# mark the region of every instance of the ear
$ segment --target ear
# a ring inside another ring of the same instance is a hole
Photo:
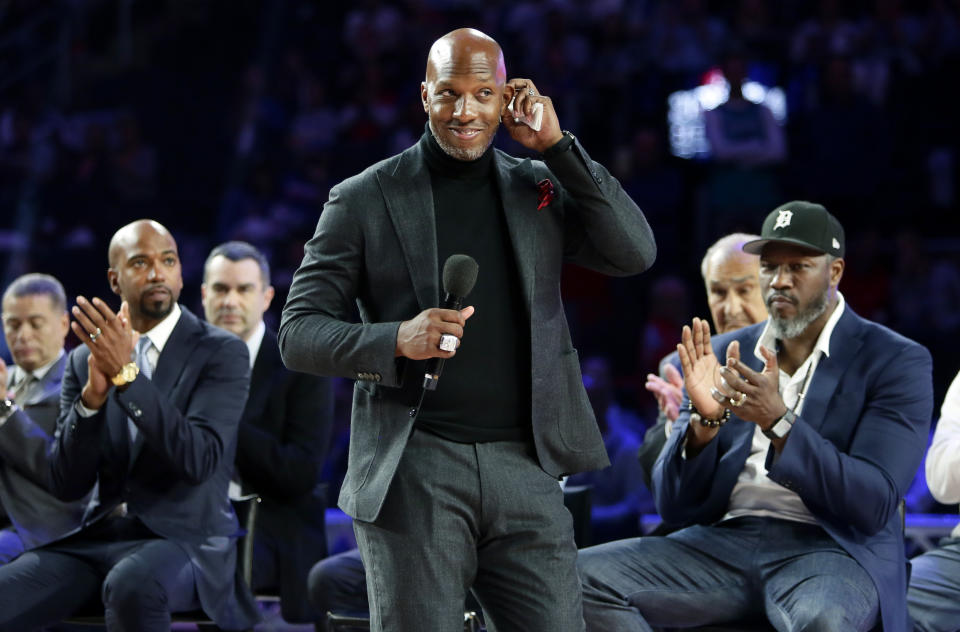
[[[501,116],[503,115],[511,101],[512,101],[515,95],[515,90],[513,86],[509,84],[505,84],[504,89],[500,111]]]
[[[205,301],[206,300],[207,292],[207,287],[205,283],[202,283],[200,288],[201,292],[201,301]]]
[[[108,282],[111,289],[117,296],[121,295],[120,289],[118,281],[118,273],[112,268],[108,268]]]
[[[429,107],[428,88],[426,82],[421,82],[421,99],[423,108],[425,112],[429,112]]]
[[[845,267],[845,261],[841,257],[831,262],[830,267],[830,282],[831,286],[836,287],[838,286],[843,274]]]
[[[263,311],[264,313],[268,310],[275,295],[275,291],[273,286],[268,286],[264,292],[264,304]]]
[[[69,322],[70,324],[69,316],[67,312],[62,312],[60,320],[60,324],[62,335],[62,339],[65,340],[70,331]]]

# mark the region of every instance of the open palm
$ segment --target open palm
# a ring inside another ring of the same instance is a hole
[[[710,333],[709,322],[695,317],[691,326],[684,326],[681,343],[677,347],[683,371],[685,388],[692,404],[704,416],[711,419],[719,418],[723,411],[721,406],[712,397],[710,391],[714,387],[719,368],[719,363],[712,349],[710,341]]]

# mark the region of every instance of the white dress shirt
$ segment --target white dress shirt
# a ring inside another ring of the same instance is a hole
[[[245,341],[248,348],[250,368],[253,368],[254,364],[265,334],[265,323],[261,320],[251,335],[249,339]]]
[[[936,500],[945,504],[954,504],[960,502],[960,374],[958,374],[950,385],[941,408],[941,415],[936,427],[933,439],[926,458],[925,473],[929,490]],[[951,537],[960,537],[960,523],[952,531]]]
[[[782,519],[814,524],[819,523],[805,505],[799,495],[775,482],[768,477],[765,465],[771,442],[757,425],[754,431],[750,454],[731,493],[729,505],[723,520],[743,516],[768,516]],[[821,357],[830,355],[830,342],[833,331],[845,308],[845,301],[839,291],[837,305],[820,334],[811,353],[791,376],[780,369],[779,388],[784,404],[799,416],[802,412],[803,402],[800,396],[805,383],[808,390]],[[768,322],[754,350],[754,355],[762,360],[761,345],[772,351],[776,350],[776,340]]]

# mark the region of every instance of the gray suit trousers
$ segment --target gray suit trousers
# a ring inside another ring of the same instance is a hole
[[[376,522],[353,522],[359,547],[366,567],[372,630],[451,632],[462,630],[465,593],[472,588],[484,611],[487,628],[499,632],[582,632],[584,628],[572,519],[565,507],[559,482],[539,468],[531,448],[522,442],[456,443],[417,429],[407,445]]]

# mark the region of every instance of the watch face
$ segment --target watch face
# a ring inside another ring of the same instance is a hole
[[[789,431],[792,427],[792,425],[785,417],[779,419],[770,430],[771,430],[771,434],[775,435],[778,438],[783,438]]]

